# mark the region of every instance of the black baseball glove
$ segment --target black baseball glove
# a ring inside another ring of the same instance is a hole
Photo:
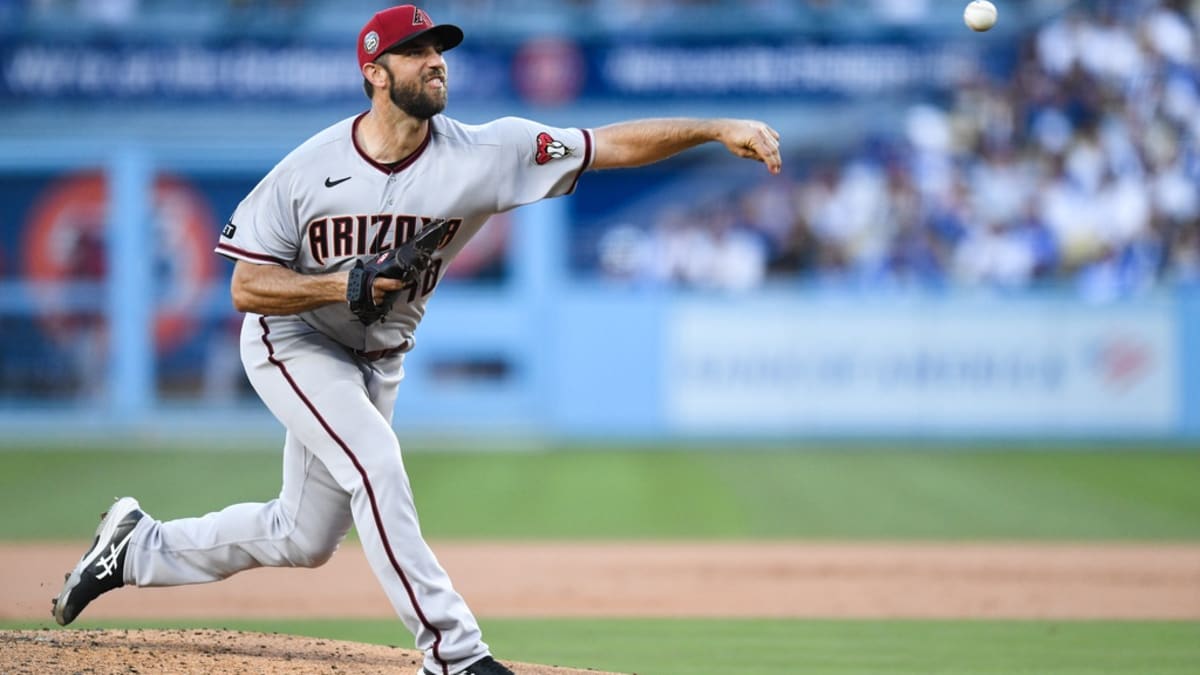
[[[445,233],[447,221],[442,218],[431,222],[418,234],[397,248],[380,253],[364,263],[362,259],[357,260],[349,275],[346,294],[350,309],[364,325],[370,325],[384,317],[394,299],[393,294],[389,294],[381,305],[375,305],[373,294],[374,280],[379,277],[404,280],[409,283],[420,283],[419,276],[432,264],[432,257]]]

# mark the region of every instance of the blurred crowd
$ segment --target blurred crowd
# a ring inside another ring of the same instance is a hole
[[[818,22],[825,28],[926,24],[940,15],[953,20],[962,0],[720,0],[430,0],[415,3],[427,8],[439,21],[473,19],[473,30],[552,28],[571,33],[586,32],[590,29],[655,32],[719,32],[749,28],[759,32],[776,21],[788,26]],[[309,19],[349,15],[350,22],[362,21],[360,17],[403,0],[0,0],[0,17],[34,21],[70,16],[75,21],[102,28],[134,27],[146,16],[161,13],[180,17],[180,10],[193,17],[291,19],[293,29],[302,30]],[[195,26],[167,26],[163,29],[190,32]],[[211,28],[224,31],[229,25],[218,21]]]
[[[784,175],[684,207],[667,207],[650,222],[614,226],[600,239],[598,259],[610,277],[699,287],[750,288],[771,280],[797,280],[845,288],[935,288],[973,286],[1004,290],[1040,285],[1071,286],[1086,298],[1099,301],[1132,296],[1164,285],[1200,283],[1200,88],[1193,3],[1137,0],[1071,10],[1026,37],[1015,72],[1001,81],[981,77],[960,87],[948,105],[919,104],[908,110],[901,139],[873,140],[835,158],[790,157]]]
[[[1167,285],[1200,283],[1200,76],[1196,40],[1200,0],[1046,0],[1018,4],[1036,9],[1020,14],[1039,28],[1023,33],[1017,64],[1002,79],[983,75],[962,84],[947,102],[922,102],[903,111],[902,133],[870,139],[830,157],[803,153],[785,158],[785,175],[668,206],[640,221],[612,226],[598,241],[595,258],[606,275],[638,282],[739,289],[775,282],[799,282],[853,289],[972,287],[1018,289],[1036,285],[1072,286],[1086,297],[1100,300],[1130,296]],[[443,0],[427,4],[441,21],[465,15],[497,32],[503,17],[529,31],[592,27],[623,35],[639,26],[658,30],[678,25],[725,30],[740,20],[756,26],[831,25],[814,19],[879,26],[958,20],[958,0],[568,0]],[[0,17],[18,17],[37,27],[41,17],[57,35],[64,12],[97,25],[127,28],[163,10],[211,9],[249,31],[252,17],[284,17],[264,28],[351,23],[337,30],[353,32],[362,13],[394,3],[387,0],[0,0]],[[168,25],[209,26],[167,11]],[[1057,7],[1069,7],[1046,22],[1040,15]],[[228,31],[228,21],[211,22],[212,31]],[[1009,17],[1018,14],[1014,0],[1003,4]]]

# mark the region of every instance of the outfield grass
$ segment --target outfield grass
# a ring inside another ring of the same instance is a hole
[[[1145,673],[1159,675],[1190,675],[1200,671],[1200,622],[1020,621],[835,621],[779,620],[484,620],[484,635],[501,659],[603,669],[645,675],[689,675],[724,673],[743,675],[845,675],[1020,674],[1091,675]],[[79,627],[141,628],[210,627],[303,635],[411,647],[411,639],[397,621],[264,621],[101,623],[80,620]],[[1,627],[28,628],[46,624],[0,624]]]
[[[425,531],[432,538],[703,538],[1190,540],[1200,540],[1200,455],[1194,452],[1060,450],[1005,452],[942,448],[934,451],[870,449],[705,451],[701,452],[620,450],[528,453],[408,452],[405,456]],[[91,532],[99,514],[113,497],[132,493],[159,519],[198,515],[240,501],[268,501],[278,490],[281,470],[277,452],[69,450],[53,449],[0,451],[0,529],[0,540],[74,539]]]

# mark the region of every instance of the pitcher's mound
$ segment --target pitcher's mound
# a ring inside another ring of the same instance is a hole
[[[8,674],[42,675],[46,673],[131,674],[293,675],[302,674],[361,674],[416,675],[421,663],[419,652],[393,647],[287,635],[204,629],[183,630],[46,630],[0,631],[0,672]],[[598,671],[506,662],[518,675],[597,675]]]

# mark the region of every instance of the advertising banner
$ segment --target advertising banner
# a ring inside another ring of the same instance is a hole
[[[991,308],[957,303],[907,307],[894,305],[870,307],[788,302],[739,304],[733,308],[701,303],[683,304],[669,320],[665,382],[667,415],[671,426],[686,431],[753,433],[875,433],[938,432],[995,434],[1066,433],[1167,433],[1176,427],[1180,402],[1179,349],[1174,315],[1169,307],[1150,304],[1093,308],[1076,304],[1003,303]]]
[[[495,42],[467,44],[446,53],[454,99],[463,102],[523,101],[537,105],[565,105],[576,101],[678,99],[712,101],[735,99],[818,100],[923,94],[948,91],[986,69],[1011,62],[1011,54],[994,54],[962,43],[908,39],[864,42],[654,42],[590,43],[558,38],[536,38],[514,43]],[[133,100],[157,103],[186,102],[244,102],[322,104],[364,101],[353,45],[270,42],[200,42],[183,44],[87,42],[64,44],[32,39],[0,45],[0,99],[34,101]]]

